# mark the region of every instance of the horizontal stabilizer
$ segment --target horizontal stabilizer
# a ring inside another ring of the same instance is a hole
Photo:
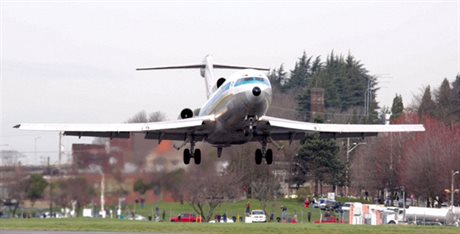
[[[206,66],[206,64],[197,64],[196,65],[192,65],[172,66],[159,67],[143,68],[137,68],[136,70],[140,71],[145,70],[158,70],[177,69],[188,69],[205,68]],[[213,64],[213,68],[216,69],[250,69],[259,70],[268,71],[271,69],[265,68],[250,67],[244,66],[222,65],[217,64]]]

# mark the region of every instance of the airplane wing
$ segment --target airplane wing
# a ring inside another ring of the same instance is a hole
[[[379,133],[390,132],[422,132],[426,129],[420,124],[404,124],[388,125],[366,124],[332,124],[316,123],[296,121],[272,117],[266,116],[261,116],[257,125],[257,129],[260,131],[262,135],[269,135],[274,140],[295,140],[302,139],[306,133],[311,133],[318,132],[322,138],[335,138],[358,137],[362,137],[375,136]]]
[[[14,126],[14,128],[25,130],[54,131],[61,131],[64,135],[77,136],[103,137],[118,138],[129,138],[132,133],[145,133],[145,139],[172,140],[186,140],[189,135],[193,134],[195,140],[199,141],[203,139],[208,132],[208,126],[214,123],[214,116],[201,116],[199,117],[169,121],[142,123],[131,123],[109,124],[41,124],[37,123],[31,124],[25,123]]]

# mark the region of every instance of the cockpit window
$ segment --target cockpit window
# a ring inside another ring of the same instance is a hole
[[[269,83],[266,79],[259,77],[248,77],[246,78],[242,78],[236,81],[235,85],[234,85],[235,87],[240,85],[247,84],[253,84],[262,83],[266,85],[269,85]]]

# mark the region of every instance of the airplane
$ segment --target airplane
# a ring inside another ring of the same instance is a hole
[[[196,143],[203,141],[208,143],[217,148],[217,156],[221,157],[223,148],[250,142],[260,142],[261,147],[255,151],[255,164],[261,164],[264,158],[269,166],[273,161],[273,152],[266,144],[271,143],[279,148],[276,141],[291,141],[303,139],[306,134],[319,133],[320,137],[327,138],[361,137],[375,136],[379,133],[388,132],[416,132],[425,131],[422,124],[379,125],[361,124],[336,124],[304,122],[272,117],[266,115],[272,101],[272,88],[269,80],[265,72],[269,70],[264,68],[213,64],[211,56],[207,55],[201,64],[144,68],[137,68],[137,71],[171,69],[200,69],[200,74],[204,79],[206,88],[207,100],[201,108],[194,111],[189,108],[184,108],[180,113],[178,120],[144,123],[96,124],[53,124],[25,123],[19,124],[13,127],[24,130],[59,131],[64,135],[77,136],[120,138],[129,138],[132,133],[145,133],[145,139],[182,141],[183,143],[178,149],[185,147],[183,154],[183,162],[188,165],[193,157],[195,164],[201,164],[201,150],[195,147]],[[216,79],[214,75],[214,69],[239,69],[227,79],[223,77]]]

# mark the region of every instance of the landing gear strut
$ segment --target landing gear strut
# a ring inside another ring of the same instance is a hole
[[[257,165],[260,165],[262,163],[262,159],[265,158],[267,165],[271,165],[273,161],[273,152],[271,149],[267,149],[267,142],[265,139],[262,143],[262,149],[257,149],[255,153],[255,161]]]
[[[255,122],[255,117],[253,116],[246,116],[246,119],[244,120],[248,121],[248,128],[244,130],[244,134],[247,138],[249,135],[251,139],[252,138],[255,128],[254,124]]]
[[[223,148],[221,147],[217,147],[217,157],[220,158],[222,154]]]
[[[188,165],[190,163],[190,159],[193,158],[195,163],[195,164],[199,165],[201,162],[201,150],[199,149],[195,149],[195,142],[191,141],[190,145],[191,143],[190,149],[185,149],[183,155],[183,160],[184,164]]]

